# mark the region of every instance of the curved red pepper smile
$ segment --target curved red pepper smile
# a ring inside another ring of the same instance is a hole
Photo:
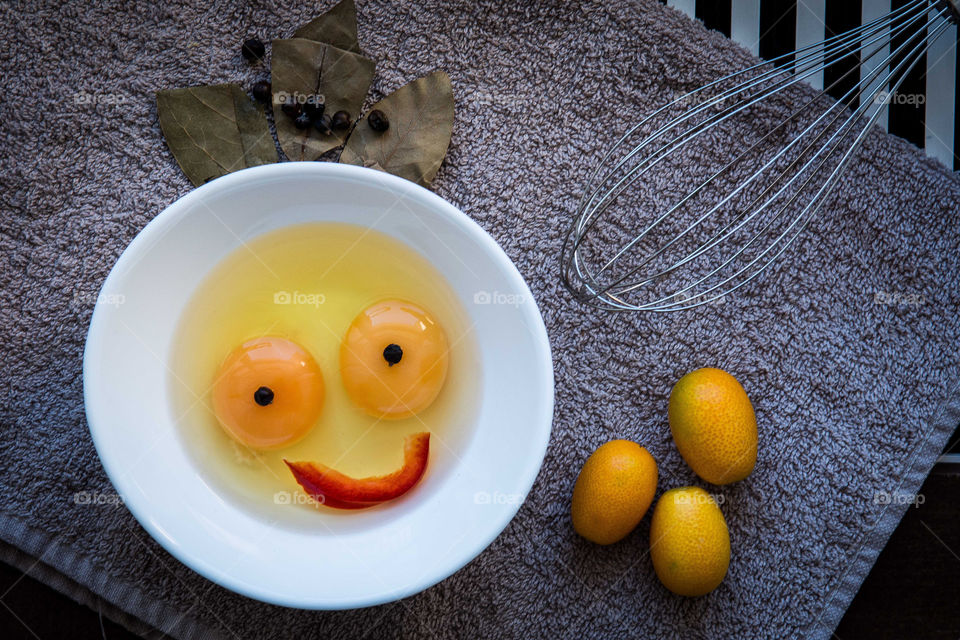
[[[415,486],[425,472],[429,455],[429,433],[422,432],[407,436],[404,442],[404,463],[400,469],[390,474],[358,479],[347,476],[320,463],[284,461],[290,469],[298,483],[309,495],[325,506],[343,509],[358,509],[372,506],[399,497]]]

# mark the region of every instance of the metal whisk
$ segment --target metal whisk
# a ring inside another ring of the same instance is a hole
[[[684,310],[721,299],[756,278],[782,255],[824,203],[891,96],[934,41],[959,17],[958,0],[914,0],[884,17],[821,42],[724,77],[676,98],[635,125],[608,151],[590,177],[562,250],[561,270],[564,283],[579,299],[605,309],[660,311]],[[846,72],[820,92],[802,82],[833,66]],[[836,102],[825,95],[853,74],[857,80]],[[666,176],[678,176],[689,185],[686,191],[671,192],[676,183],[658,184]],[[849,64],[852,55],[859,55],[859,64]]]

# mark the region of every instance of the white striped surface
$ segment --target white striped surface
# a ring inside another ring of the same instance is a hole
[[[865,24],[882,17],[891,11],[891,0],[863,0],[861,15],[861,22]],[[867,78],[887,56],[890,50],[889,44],[867,59],[868,54],[877,49],[879,45],[874,45],[862,54],[862,58],[865,58],[861,66],[861,79]],[[888,116],[889,110],[887,106],[883,106],[876,120],[876,125],[886,130],[888,126]],[[864,91],[864,95],[870,96],[880,88],[879,82],[874,82]],[[864,41],[872,40],[871,37]],[[869,113],[873,113],[873,109]]]
[[[731,38],[748,49],[755,55],[759,55],[759,46],[760,34],[759,30],[760,18],[760,0],[733,0],[731,3],[732,7],[731,24]]]
[[[927,54],[925,118],[927,128],[925,146],[928,155],[940,159],[949,169],[954,167],[955,110],[956,104],[957,27],[952,25],[931,47]],[[732,0],[731,38],[755,54],[759,51],[760,0]],[[797,7],[796,42],[798,48],[822,41],[825,36],[825,8],[827,0],[798,0]],[[892,11],[891,0],[861,0],[862,25],[881,18]],[[864,51],[860,78],[868,77],[888,55],[891,48],[887,45],[870,57]],[[696,0],[668,0],[668,4],[694,16]],[[884,129],[888,129],[889,109],[883,105],[875,123]],[[809,81],[819,90],[823,87],[823,72],[809,77]],[[876,81],[864,91],[864,99],[883,88]],[[879,45],[875,43],[868,51],[878,50]],[[834,2],[846,2],[854,0],[828,0]]]
[[[824,41],[826,28],[825,21],[825,0],[799,0],[797,4],[796,47],[798,49]],[[807,81],[817,89],[823,89],[824,74],[822,70],[814,74],[807,76]]]
[[[940,160],[951,169],[954,165],[954,137],[956,85],[957,43],[957,28],[952,24],[931,46],[927,53],[926,86],[925,147],[927,154]]]
[[[691,17],[695,17],[695,12],[696,0],[668,0],[667,5],[685,12]]]

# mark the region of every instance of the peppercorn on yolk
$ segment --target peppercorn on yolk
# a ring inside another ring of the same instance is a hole
[[[359,314],[350,326],[341,345],[340,356],[340,373],[347,392],[355,404],[374,416],[389,419],[405,418],[423,411],[436,399],[446,379],[448,367],[448,344],[444,331],[426,311],[418,306],[402,300],[387,300],[372,305]]]
[[[257,449],[274,449],[293,444],[307,434],[317,421],[323,408],[325,391],[322,373],[314,359],[301,347],[292,341],[277,337],[262,337],[245,342],[228,355],[216,377],[213,390],[213,404],[216,417],[228,434],[241,443]]]

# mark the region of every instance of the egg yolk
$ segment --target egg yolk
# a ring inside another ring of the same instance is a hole
[[[390,419],[405,418],[424,410],[436,399],[446,379],[448,367],[448,344],[444,331],[425,310],[414,304],[400,300],[387,300],[372,305],[359,314],[351,324],[341,345],[340,358],[342,380],[352,401],[372,415]]]
[[[228,434],[241,443],[257,449],[276,449],[292,444],[305,436],[318,420],[323,406],[325,389],[322,373],[315,361],[304,349],[295,343],[279,337],[262,337],[245,342],[229,354],[218,372],[213,391],[213,403],[215,415]]]

